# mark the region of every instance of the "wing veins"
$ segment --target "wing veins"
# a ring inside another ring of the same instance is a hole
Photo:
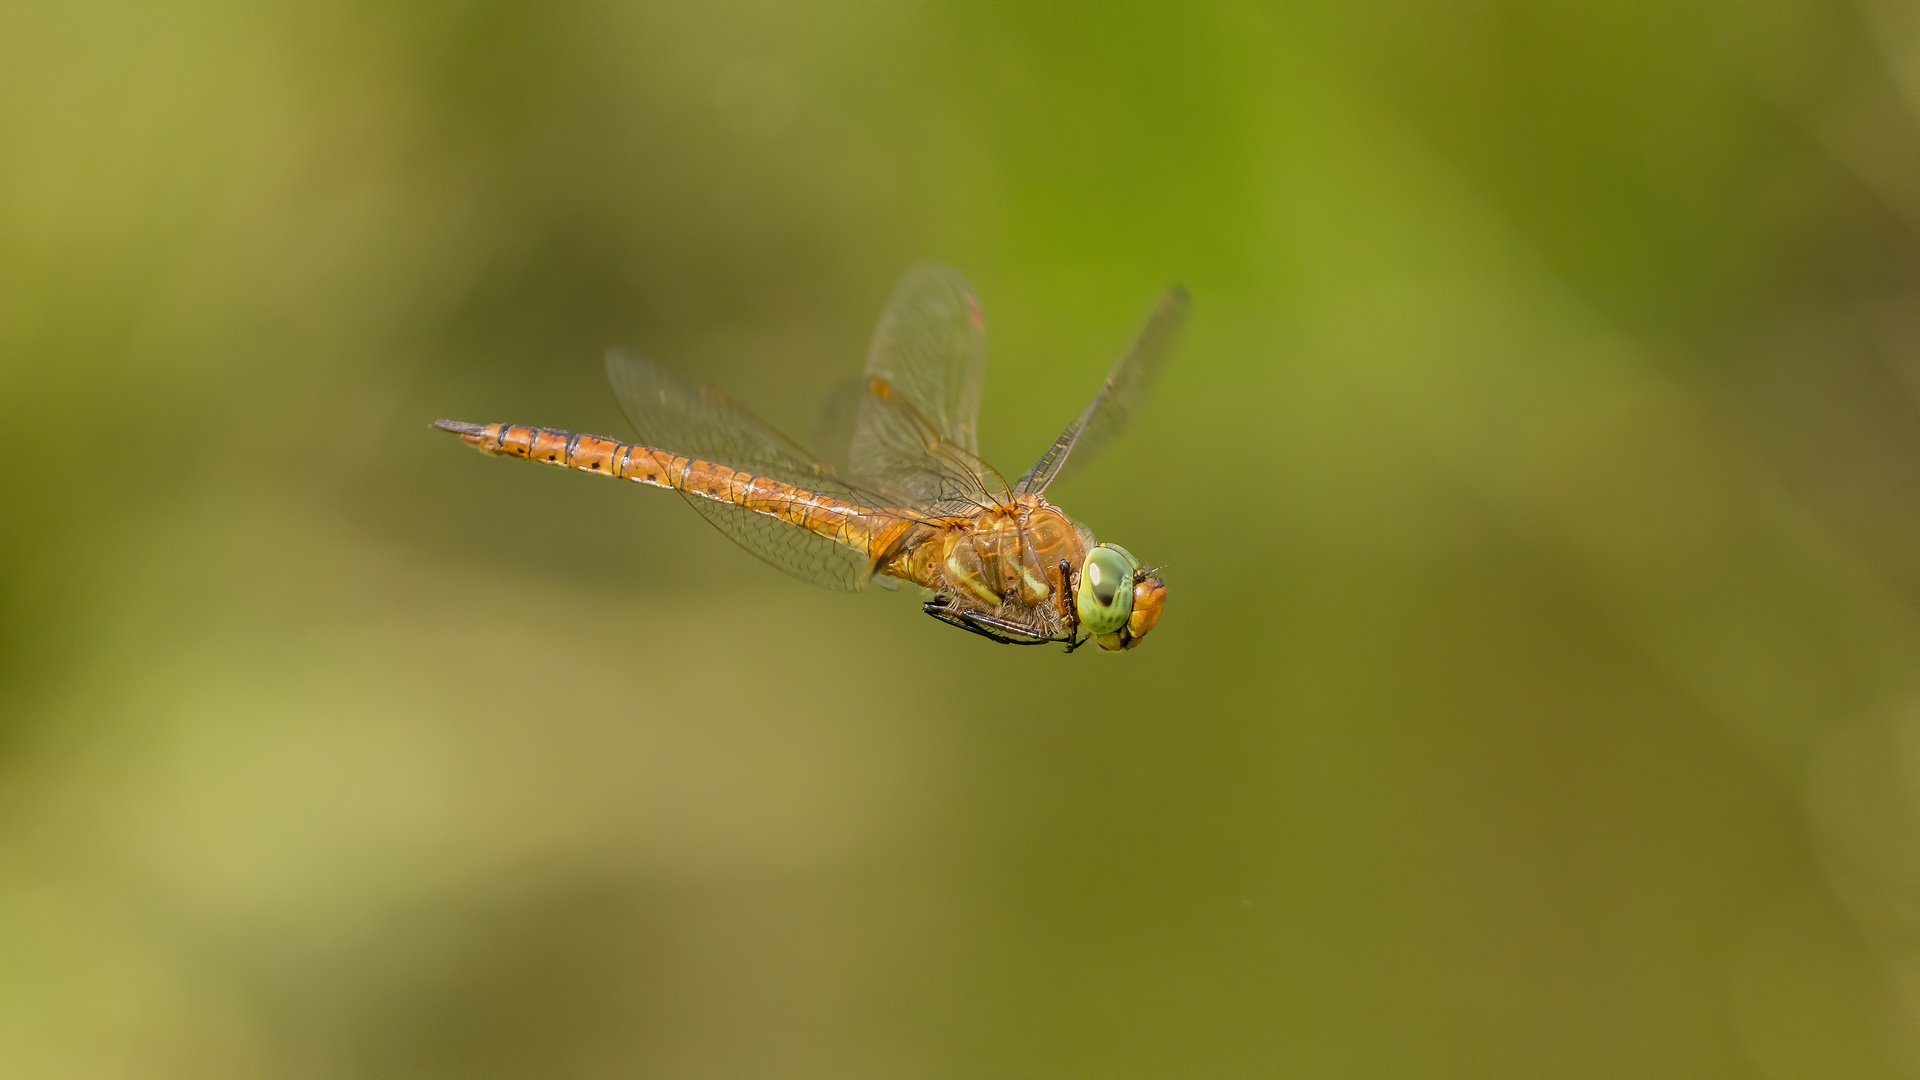
[[[1077,448],[1081,452],[1075,462],[1084,464],[1125,427],[1130,415],[1151,386],[1184,319],[1188,298],[1184,289],[1176,286],[1162,295],[1130,345],[1106,377],[1095,397],[1012,488],[1015,497],[1043,492],[1067,465]]]

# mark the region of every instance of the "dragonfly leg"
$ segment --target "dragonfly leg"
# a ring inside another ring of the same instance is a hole
[[[939,620],[1003,644],[1022,645],[1037,645],[1059,640],[1035,635],[1032,629],[1007,619],[954,607],[941,598],[923,603],[923,612]]]
[[[1072,653],[1080,643],[1077,639],[1077,614],[1073,595],[1070,586],[1071,566],[1068,560],[1063,559],[1058,562],[1059,578],[1059,587],[1057,593],[1059,612],[1066,630],[1067,652]]]

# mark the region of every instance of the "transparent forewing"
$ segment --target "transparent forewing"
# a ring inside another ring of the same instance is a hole
[[[1128,350],[1124,353],[1090,403],[1014,487],[1014,495],[1041,494],[1062,471],[1071,457],[1078,465],[1087,462],[1124,427],[1131,414],[1154,381],[1184,319],[1188,300],[1186,290],[1176,287],[1163,294]]]
[[[935,516],[1009,502],[1006,480],[978,458],[977,419],[983,368],[983,323],[979,306],[964,278],[952,268],[923,263],[900,280],[876,330],[863,377],[835,389],[820,412],[819,439],[828,456],[850,480]]]
[[[717,391],[665,366],[615,351],[607,355],[607,376],[623,409],[643,444],[777,480],[870,510],[885,510],[888,501],[839,477],[785,437]],[[682,493],[690,505],[721,531],[764,561],[802,580],[838,591],[857,591],[870,575],[867,555],[794,525],[729,503]]]
[[[1008,504],[1011,496],[1005,479],[972,451],[954,443],[901,392],[884,379],[863,376],[837,385],[823,401],[816,423],[816,440],[830,469],[867,490],[884,493],[895,505],[915,507],[932,517],[961,512],[966,508]]]
[[[977,419],[983,377],[984,325],[980,307],[964,277],[955,268],[923,263],[909,270],[897,285],[876,329],[866,363],[865,376],[883,380],[906,398],[950,443],[972,454],[978,454]]]
[[[850,471],[855,482],[891,493],[930,515],[962,514],[985,508],[1012,504],[1008,485],[1002,476],[970,450],[951,441],[903,393],[881,378],[868,378],[861,396]]]

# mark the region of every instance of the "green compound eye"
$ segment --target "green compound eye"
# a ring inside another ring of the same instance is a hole
[[[1082,567],[1076,602],[1078,617],[1082,627],[1096,636],[1114,633],[1126,624],[1133,607],[1133,576],[1136,566],[1133,559],[1120,548],[1103,544],[1090,551]]]

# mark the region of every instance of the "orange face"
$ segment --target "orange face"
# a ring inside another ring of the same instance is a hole
[[[1164,582],[1156,577],[1148,577],[1135,585],[1133,611],[1123,632],[1127,639],[1122,648],[1133,648],[1156,623],[1162,608],[1166,591]]]
[[[1096,636],[1095,640],[1104,649],[1117,651],[1134,648],[1157,621],[1164,603],[1165,583],[1157,577],[1143,577],[1132,586],[1132,609],[1125,623],[1113,632]]]

